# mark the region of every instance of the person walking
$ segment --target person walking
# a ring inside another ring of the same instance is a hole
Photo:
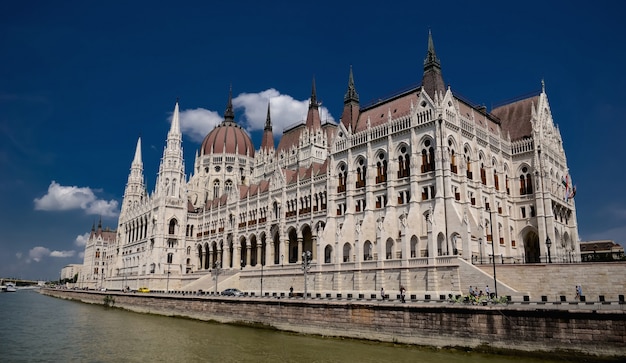
[[[486,285],[485,292],[489,300],[490,298],[491,300],[491,297],[490,290],[488,285]]]
[[[380,291],[382,299],[384,302],[385,298],[385,294],[384,289],[382,286]]]
[[[404,287],[402,285],[400,289],[401,301],[403,303],[405,303],[405,291],[406,291]]]

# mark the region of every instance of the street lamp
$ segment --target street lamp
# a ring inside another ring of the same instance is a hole
[[[551,239],[550,241],[549,235],[546,239],[546,243],[548,255],[548,263],[552,263],[551,259],[550,248],[552,244]]]
[[[491,239],[492,253],[492,260],[493,268],[495,296],[497,299],[498,295],[497,290],[496,267],[495,260],[495,255],[494,244],[495,244],[493,232],[492,214],[490,209],[487,209],[488,212],[490,217],[490,225],[491,235],[492,241]]]
[[[218,277],[221,271],[221,263],[220,261],[216,261],[214,267],[213,272],[215,280],[215,295],[217,295],[218,279]]]
[[[311,251],[307,251],[302,253],[302,267],[304,275],[304,299],[308,298],[307,297],[307,273],[310,268],[310,264],[312,259],[312,255]]]
[[[479,238],[479,245],[480,251],[479,249],[480,259],[480,263],[482,266],[483,261],[482,252],[482,238]]]
[[[260,284],[260,288],[261,292],[260,293],[262,298],[263,294],[263,263],[261,263],[261,273]]]
[[[170,264],[168,264],[167,277],[166,289],[166,293],[169,293],[169,285],[170,269]]]

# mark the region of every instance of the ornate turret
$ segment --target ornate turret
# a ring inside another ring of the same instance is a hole
[[[136,151],[132,163],[125,190],[121,209],[121,213],[124,214],[128,208],[141,202],[146,195],[145,188],[146,190],[143,173],[143,167],[141,149],[141,137],[139,137],[136,146]]]
[[[166,146],[163,153],[157,179],[156,191],[158,195],[163,195],[176,197],[180,197],[184,189],[184,184],[186,181],[184,169],[184,165],[182,143],[182,135],[180,130],[179,111],[179,105],[177,99],[172,117],[171,127],[168,133]]]
[[[268,102],[266,121],[263,134],[261,146],[261,151],[268,153],[269,151],[274,149],[274,142],[273,135],[271,118],[270,111],[270,103]]]
[[[359,96],[355,88],[353,76],[352,66],[350,66],[349,80],[348,84],[348,88],[344,97],[344,105],[343,112],[341,117],[341,121],[344,126],[347,130],[353,131],[356,126],[358,120],[360,107],[359,106]]]
[[[321,121],[319,113],[319,104],[317,100],[316,91],[315,80],[313,77],[311,96],[306,121],[306,125],[307,129],[312,130],[310,131],[316,130],[321,128]]]
[[[440,92],[446,93],[445,86],[442,75],[441,68],[441,64],[439,59],[436,55],[434,44],[430,30],[429,29],[428,48],[426,57],[424,61],[424,71],[422,81],[422,86],[425,92],[433,99],[435,98],[435,93]]]

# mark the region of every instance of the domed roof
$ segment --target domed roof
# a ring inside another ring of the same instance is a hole
[[[223,153],[244,155],[245,156],[254,157],[254,147],[250,137],[244,129],[234,121],[234,113],[232,109],[232,90],[231,90],[226,111],[224,113],[224,121],[216,127],[206,136],[201,145],[200,152],[201,155],[212,154],[219,154]]]

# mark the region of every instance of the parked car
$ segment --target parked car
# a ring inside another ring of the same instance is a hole
[[[138,290],[138,292],[144,293],[148,293],[151,291],[146,287],[140,287]]]
[[[243,292],[238,289],[234,288],[230,288],[221,292],[221,295],[226,296],[243,296]]]

